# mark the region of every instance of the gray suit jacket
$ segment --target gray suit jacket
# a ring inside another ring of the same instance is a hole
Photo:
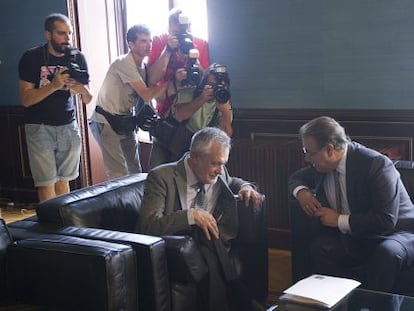
[[[348,144],[346,167],[346,177],[347,195],[350,211],[350,224],[352,235],[370,237],[401,231],[407,231],[414,232],[414,207],[394,165],[389,158],[356,142]],[[317,172],[313,167],[307,167],[294,173],[289,180],[289,190],[291,194],[298,185],[304,185],[312,189],[320,201],[327,206],[324,191],[323,182],[325,175]]]
[[[192,229],[189,225],[187,217],[187,211],[181,208],[185,206],[187,198],[187,190],[186,173],[183,158],[177,162],[169,163],[160,166],[151,171],[148,175],[145,187],[144,195],[139,219],[138,230],[139,232],[157,235],[171,235],[184,234]],[[236,201],[234,195],[246,181],[239,178],[229,176],[228,172],[225,168],[222,174],[217,181],[221,186],[217,205],[213,214],[218,221],[220,236],[223,241],[228,241],[237,237],[238,227],[238,215]]]

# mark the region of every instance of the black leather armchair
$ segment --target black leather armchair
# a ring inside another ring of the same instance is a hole
[[[133,233],[139,214],[146,176],[145,173],[126,176],[72,192],[39,204],[36,208],[37,216],[10,224],[9,227],[15,241],[32,237],[43,238],[51,234],[126,245],[132,248],[136,255],[137,286],[134,288],[138,299],[139,310],[196,310],[196,284],[207,272],[203,259],[191,237],[185,236],[169,236],[157,237]],[[239,253],[243,268],[243,280],[248,284],[257,300],[265,301],[267,294],[267,245],[265,219],[265,207],[263,206],[259,213],[253,213],[253,209],[240,208],[240,216],[241,230],[237,242]]]
[[[308,217],[303,211],[296,200],[289,195],[289,209],[291,224],[291,238],[292,242],[291,247],[292,275],[292,281],[295,282],[308,276],[311,274],[310,258],[308,248],[318,225],[316,220]],[[414,161],[393,161],[400,174],[403,183],[413,202],[414,202]],[[414,296],[414,264],[400,279],[395,289],[396,293]],[[362,274],[363,266],[359,272],[358,268],[354,271],[356,275]]]

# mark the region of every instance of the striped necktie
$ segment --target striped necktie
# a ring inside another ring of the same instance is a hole
[[[205,188],[203,183],[199,182],[193,185],[193,186],[197,192],[192,205],[193,208],[198,208],[202,209],[207,210],[207,204]]]

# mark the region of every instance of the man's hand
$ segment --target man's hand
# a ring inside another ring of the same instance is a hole
[[[192,215],[195,222],[197,226],[199,226],[203,231],[207,239],[207,240],[211,240],[211,236],[212,234],[214,238],[219,239],[219,231],[217,223],[213,215],[206,211],[202,209],[194,208],[196,209],[192,209]]]
[[[68,80],[67,78],[65,85],[72,91],[77,94],[81,94],[83,93],[85,88],[82,84],[71,78],[69,78]]]
[[[320,220],[323,225],[331,227],[338,227],[338,219],[340,214],[334,210],[330,208],[325,207],[321,207],[315,212],[315,216],[319,217]]]
[[[321,203],[320,203],[309,189],[301,189],[297,194],[297,199],[300,205],[304,211],[308,216],[316,216],[316,211],[317,213],[318,209],[322,207]]]
[[[185,68],[178,68],[176,71],[175,75],[175,79],[177,83],[177,85],[181,85],[181,82],[186,79],[187,79],[187,72]]]
[[[92,94],[91,94],[87,85],[83,85],[83,84],[71,78],[68,78],[66,81],[66,87],[70,89],[73,93],[81,95],[82,101],[83,103],[88,104],[92,99]]]
[[[260,193],[255,190],[251,185],[247,184],[246,184],[239,190],[238,194],[241,200],[245,201],[245,206],[248,207],[251,199],[253,201],[254,207],[255,208],[257,209],[263,201],[264,200],[264,196]]]
[[[53,89],[59,90],[63,88],[66,84],[68,81],[70,77],[68,73],[62,73],[66,70],[64,69],[66,68],[58,67],[55,72],[54,75],[52,82],[51,80],[51,85],[55,88]]]
[[[201,100],[204,102],[209,102],[213,100],[214,98],[214,91],[212,86],[207,84],[205,84],[201,94],[200,95]]]

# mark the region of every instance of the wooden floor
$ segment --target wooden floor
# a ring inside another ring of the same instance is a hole
[[[290,251],[275,249],[269,249],[269,283],[268,281],[269,289],[269,299],[268,303],[274,303],[281,292],[290,286],[292,282],[291,277],[291,260]],[[35,215],[35,212],[32,206],[13,206],[1,205],[1,217],[5,219],[6,223],[8,223],[26,218]]]
[[[23,219],[31,216],[35,215],[35,210],[31,207],[33,206],[23,206],[21,207],[12,205],[8,206],[6,205],[2,205],[0,209],[0,217],[4,219],[6,223],[8,223]]]
[[[271,295],[276,295],[276,297],[286,289],[292,285],[291,268],[291,255],[290,251],[286,250],[273,249],[269,249],[269,291]]]

